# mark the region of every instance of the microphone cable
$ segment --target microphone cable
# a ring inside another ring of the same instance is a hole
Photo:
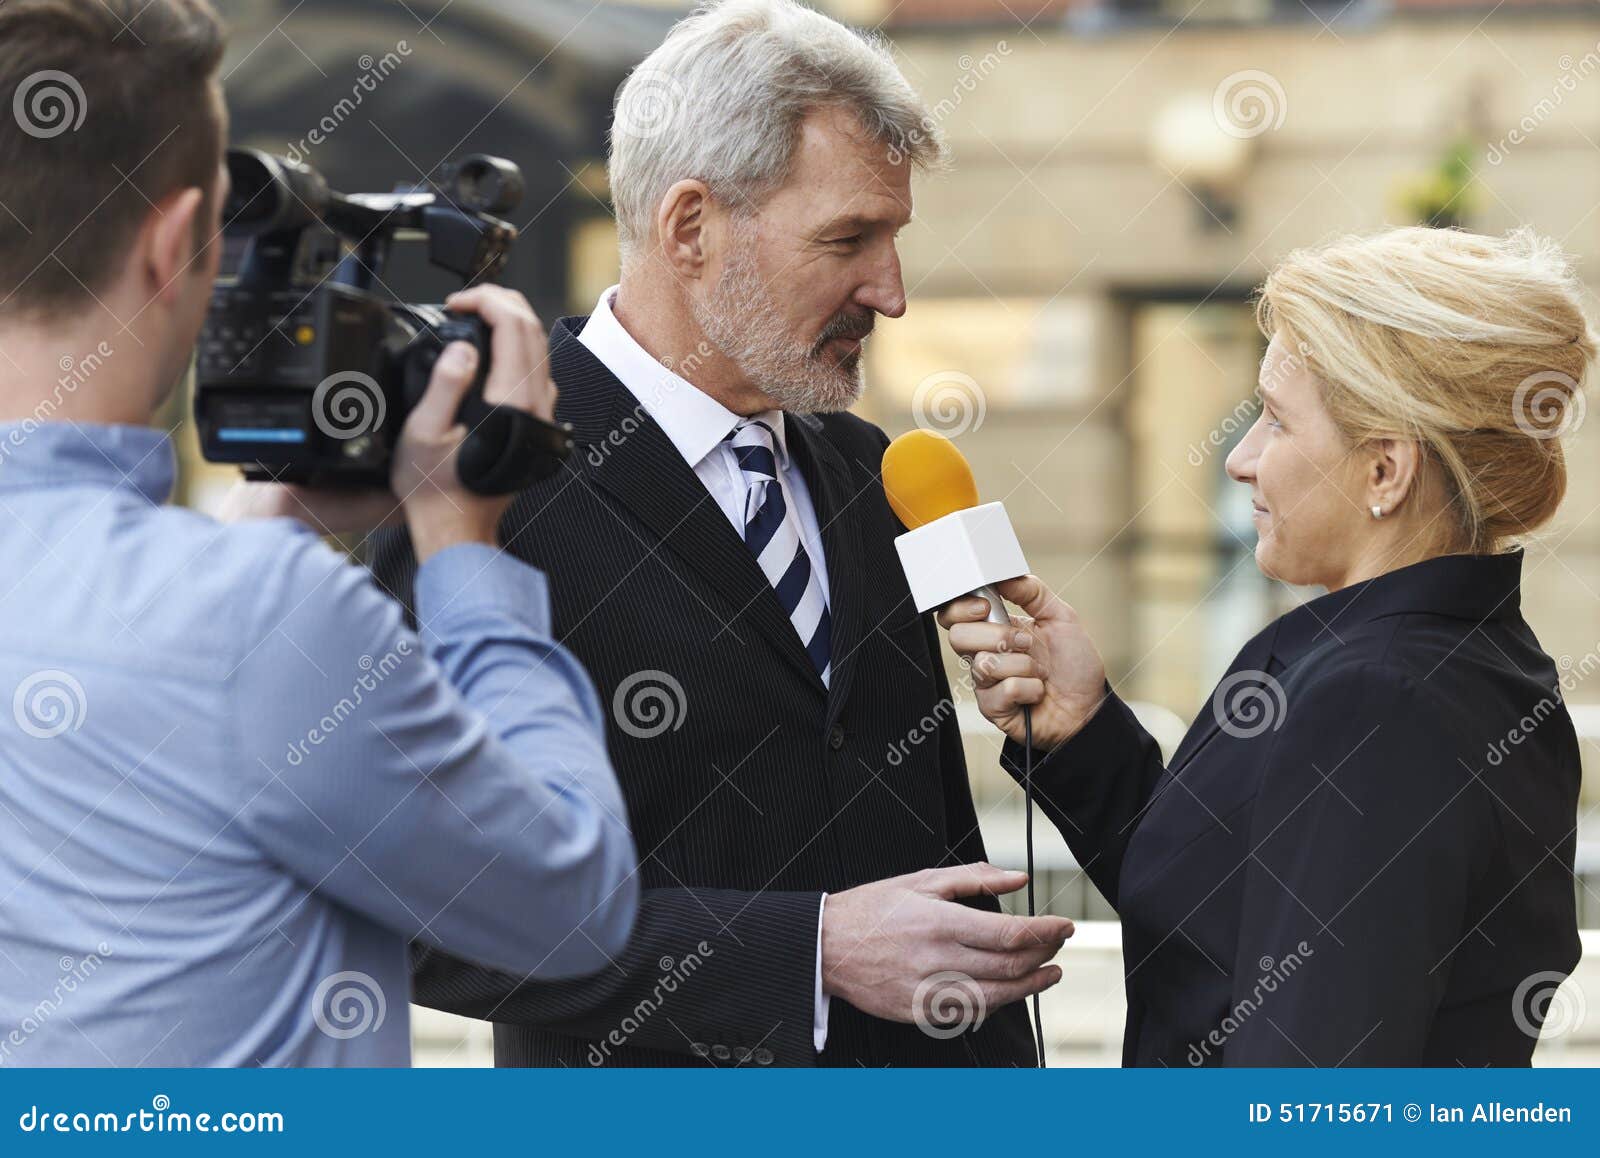
[[[1035,884],[1033,833],[1033,798],[1032,765],[1033,747],[1031,705],[1023,705],[1024,736],[1023,779],[1025,802],[1025,853],[1027,880],[1027,911],[1030,918],[1035,917]],[[1038,1064],[1040,1068],[1047,1068],[1046,1047],[1040,1012],[1040,995],[1036,991],[1031,998]]]

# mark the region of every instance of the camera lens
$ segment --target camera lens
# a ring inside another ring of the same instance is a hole
[[[459,203],[475,211],[493,214],[503,214],[515,209],[522,199],[524,192],[524,182],[520,168],[508,160],[483,154],[475,154],[464,159],[457,170],[455,182],[455,194]]]
[[[230,179],[230,192],[223,209],[224,231],[231,234],[248,236],[303,227],[317,220],[325,207],[329,196],[325,180],[314,170],[255,149],[233,148],[227,152],[227,167]]]

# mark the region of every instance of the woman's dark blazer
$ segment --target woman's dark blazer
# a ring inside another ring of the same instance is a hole
[[[1551,991],[1579,959],[1573,865],[1581,761],[1557,670],[1520,614],[1521,551],[1499,556],[1440,556],[1317,598],[1281,617],[1246,644],[1165,769],[1157,744],[1113,693],[1079,733],[1047,754],[1034,754],[1037,799],[1122,921],[1128,1007],[1123,1061],[1128,1065],[1526,1065]],[[1008,743],[1003,760],[1019,778],[1021,746]]]

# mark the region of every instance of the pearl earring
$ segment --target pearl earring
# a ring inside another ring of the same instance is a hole
[[[1384,514],[1382,507],[1379,505],[1373,505],[1371,508],[1371,514],[1374,519],[1381,519]]]

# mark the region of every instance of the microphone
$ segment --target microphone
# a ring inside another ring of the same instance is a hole
[[[893,440],[883,454],[881,473],[888,503],[908,530],[894,541],[919,614],[968,594],[984,598],[990,605],[989,622],[1010,626],[1011,620],[992,584],[1027,574],[1028,568],[1012,525],[1002,503],[979,504],[977,487],[967,460],[948,438],[931,430],[914,429]],[[1031,706],[1024,705],[1023,775],[1028,916],[1035,915]],[[1031,999],[1038,1065],[1047,1065],[1039,995]]]
[[[1029,572],[1020,544],[1002,502],[979,504],[977,487],[968,461],[947,437],[932,431],[917,428],[894,439],[884,452],[881,473],[888,503],[908,531],[894,539],[917,611],[924,612],[966,595],[977,595],[990,603],[989,622],[1010,624],[1002,599],[991,585]]]

